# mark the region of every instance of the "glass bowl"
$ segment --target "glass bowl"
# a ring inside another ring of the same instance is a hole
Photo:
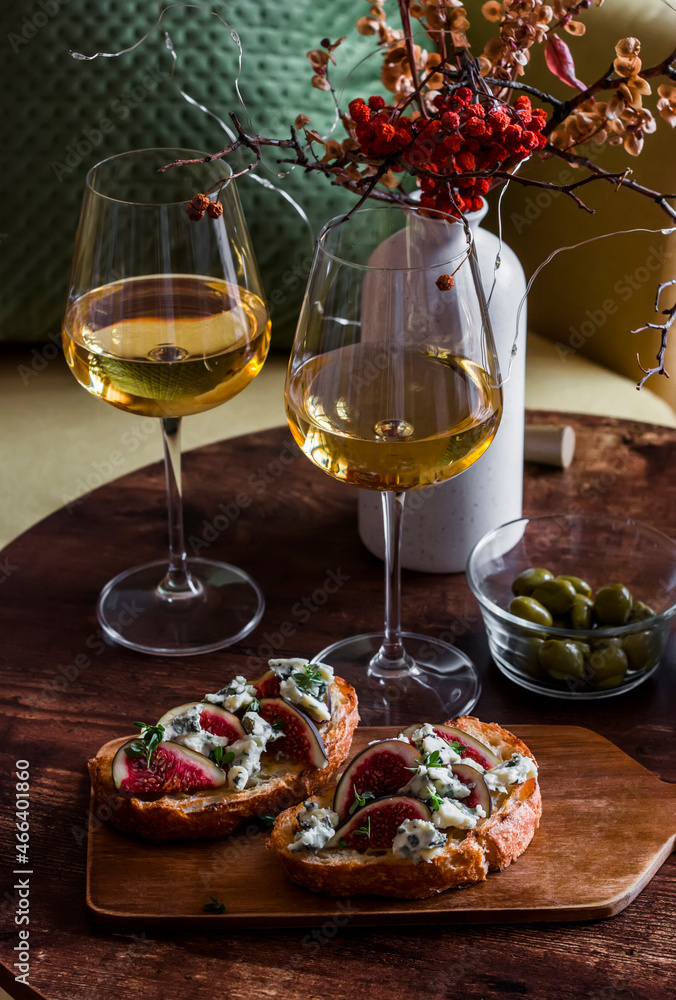
[[[634,520],[599,514],[566,514],[514,520],[486,534],[475,546],[468,559],[467,576],[469,585],[480,605],[492,656],[502,673],[518,684],[534,692],[565,699],[598,699],[616,695],[638,686],[656,670],[666,646],[676,608],[676,543],[662,532]],[[575,630],[567,620],[556,619],[556,627],[534,623],[515,616],[507,609],[514,596],[511,585],[519,574],[532,567],[545,568],[556,576],[575,576],[588,582],[594,594],[604,585],[623,584],[630,590],[634,604],[641,601],[656,613],[648,617],[616,627],[600,626]]]

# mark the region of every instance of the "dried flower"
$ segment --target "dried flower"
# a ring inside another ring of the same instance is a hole
[[[657,109],[662,118],[668,122],[673,128],[676,124],[676,87],[664,84],[658,87],[659,99],[657,103]]]

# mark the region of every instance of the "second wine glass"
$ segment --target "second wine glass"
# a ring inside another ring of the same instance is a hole
[[[63,325],[65,358],[79,383],[104,401],[130,413],[159,418],[163,434],[169,520],[169,558],[126,570],[105,585],[96,608],[100,624],[108,639],[141,652],[174,655],[206,652],[231,644],[249,633],[259,622],[265,606],[260,588],[243,570],[213,559],[187,557],[183,529],[180,437],[181,417],[218,406],[244,389],[260,370],[269,348],[270,324],[260,281],[230,170],[222,161],[196,162],[203,154],[189,150],[160,148],[133,151],[107,159],[89,170],[75,248],[71,284]],[[186,210],[194,194],[211,191],[209,210],[199,221],[191,221]],[[178,158],[196,161],[165,172],[159,169]]]
[[[288,419],[295,440],[313,463],[341,482],[382,493],[385,540],[385,630],[338,640],[314,657],[331,665],[361,690],[360,716],[368,725],[433,714],[444,718],[469,712],[479,697],[480,683],[474,664],[456,647],[431,636],[401,632],[400,545],[405,494],[454,477],[474,463],[490,445],[499,425],[502,401],[498,363],[472,245],[460,222],[438,215],[388,206],[361,210],[346,220],[331,220],[319,236],[288,371],[286,397]]]

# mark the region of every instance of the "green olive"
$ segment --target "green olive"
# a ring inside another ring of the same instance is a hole
[[[620,626],[626,623],[632,607],[632,598],[628,589],[623,585],[618,583],[601,587],[594,598],[594,614],[599,624],[610,626]]]
[[[651,607],[640,601],[634,602],[628,616],[627,623],[632,623],[646,620],[654,616],[656,613]]]
[[[625,677],[622,675],[613,675],[600,681],[596,685],[597,689],[602,690],[608,689],[619,686]]]
[[[512,599],[509,605],[509,611],[517,617],[536,624],[547,626],[552,626],[552,616],[545,606],[539,603],[531,597],[525,596],[520,596]]]
[[[565,640],[546,640],[540,647],[538,653],[538,660],[541,667],[550,677],[559,680],[566,680],[570,678],[581,678],[584,674],[584,653],[583,644]]]
[[[663,650],[663,639],[659,632],[653,629],[632,634],[623,639],[623,647],[631,670],[646,671],[655,667],[659,661]]]
[[[576,594],[575,588],[570,581],[559,578],[543,581],[534,591],[531,596],[555,615],[564,615],[572,608]]]
[[[529,637],[524,640],[519,651],[519,656],[518,665],[522,671],[532,677],[542,677],[542,671],[540,667],[538,655],[539,651],[545,640],[534,637]]]
[[[542,568],[529,568],[520,573],[512,583],[512,591],[515,596],[531,596],[534,589],[542,583],[547,580],[553,579],[553,575],[549,570]]]
[[[589,597],[577,592],[570,613],[571,624],[574,629],[590,629],[592,626],[592,616],[593,602]]]
[[[556,578],[559,579],[566,580],[572,584],[577,594],[587,597],[591,597],[592,589],[590,585],[585,581],[578,577],[570,575],[562,575]]]
[[[600,642],[595,647],[589,658],[590,678],[591,683],[598,687],[603,682],[616,678],[618,685],[626,674],[628,667],[628,658],[622,647],[612,640],[605,642]],[[607,686],[616,686],[609,683]]]

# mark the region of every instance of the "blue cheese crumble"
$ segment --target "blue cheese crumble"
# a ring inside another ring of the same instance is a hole
[[[317,802],[310,800],[303,803],[303,809],[298,813],[297,820],[300,828],[288,848],[292,853],[302,850],[311,850],[315,851],[325,847],[332,838],[339,823],[339,815],[329,808],[320,808]]]
[[[471,795],[471,789],[457,777],[453,773],[449,767],[429,767],[421,764],[405,786],[398,790],[398,794],[405,795],[411,795],[426,801],[435,796],[442,797],[462,798]]]
[[[411,819],[407,819],[399,826],[392,845],[393,856],[412,860],[414,864],[418,864],[421,860],[429,861],[447,844],[447,836],[439,831],[430,821]]]
[[[201,714],[204,707],[201,702],[189,708],[187,712],[177,715],[165,725],[161,740],[174,742],[207,756],[218,746],[225,747],[228,743],[228,738],[210,733],[203,729],[201,725]]]
[[[231,712],[235,712],[242,708],[247,707],[257,700],[256,689],[248,683],[245,677],[238,675],[223,688],[217,692],[205,695],[203,701],[222,707]]]
[[[533,759],[515,752],[510,759],[491,769],[484,774],[484,778],[488,787],[491,792],[502,793],[507,792],[509,785],[524,782],[529,779],[537,777],[537,767]]]
[[[280,696],[297,706],[316,722],[327,721],[331,718],[328,701],[328,690],[335,677],[332,666],[320,663],[311,664],[300,658],[270,660],[269,665],[273,673],[280,677]]]
[[[441,802],[438,809],[432,813],[432,822],[434,826],[443,829],[451,827],[468,830],[473,829],[487,816],[481,804],[471,808],[461,801],[448,798],[444,798]]]

